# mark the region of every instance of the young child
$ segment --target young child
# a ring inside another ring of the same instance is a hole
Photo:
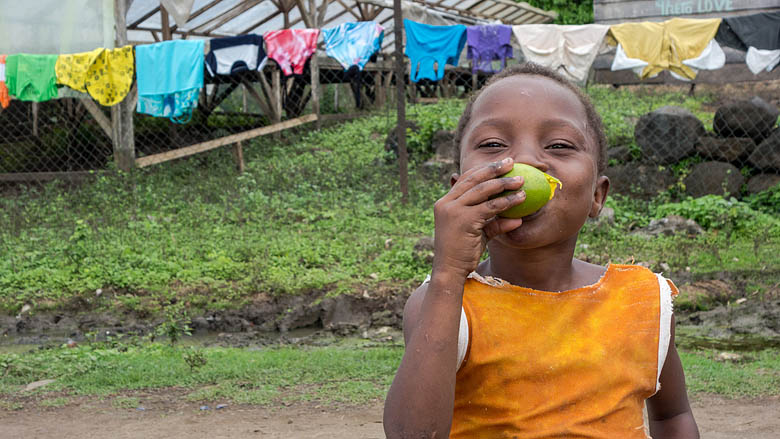
[[[674,320],[671,314],[671,299],[677,289],[666,279],[640,266],[620,265],[598,266],[573,258],[579,232],[588,217],[597,217],[607,197],[609,181],[603,174],[606,164],[606,141],[600,118],[584,93],[554,72],[533,63],[510,67],[492,78],[467,105],[458,125],[460,175],[452,175],[450,192],[435,203],[435,254],[430,278],[411,295],[404,310],[405,353],[385,402],[384,425],[387,438],[646,438],[642,410],[647,403],[650,433],[655,438],[698,438],[698,430],[688,402],[682,368],[674,343]],[[520,219],[502,218],[496,214],[524,201],[524,192],[493,198],[497,193],[522,187],[522,177],[501,178],[515,163],[526,163],[559,179],[563,186],[540,211]],[[486,246],[491,257],[479,262]]]

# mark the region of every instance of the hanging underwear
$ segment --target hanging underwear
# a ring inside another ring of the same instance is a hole
[[[479,70],[490,73],[494,73],[505,68],[507,58],[513,58],[513,50],[510,43],[512,32],[511,27],[506,25],[478,25],[478,26],[467,26],[467,58],[472,60],[472,72],[475,73]],[[492,64],[492,60],[501,60],[501,68],[498,70],[494,70]]]
[[[0,104],[3,108],[7,108],[10,104],[10,97],[8,88],[5,82],[6,78],[5,71],[6,64],[6,59],[7,55],[0,55]]]
[[[88,52],[59,56],[55,67],[57,82],[79,92],[86,92],[101,105],[110,106],[117,104],[125,98],[131,87],[133,79],[134,68],[133,47],[128,45],[122,48],[110,50],[101,48]]]
[[[204,82],[204,40],[175,40],[136,47],[136,70],[139,99],[137,105],[137,112],[159,117],[169,117],[173,122],[180,123],[189,121],[193,111],[197,106],[199,94]]]
[[[720,44],[747,52],[746,63],[749,69],[755,74],[765,71],[772,71],[780,62],[780,11],[771,13],[761,13],[749,15],[724,18],[715,37]]]
[[[527,60],[547,67],[560,73],[569,80],[580,82],[586,81],[593,62],[602,44],[604,37],[609,29],[607,25],[590,24],[586,25],[571,25],[534,24],[513,26],[512,29],[520,44],[524,56]]]
[[[57,55],[41,55],[20,54],[6,56],[6,84],[9,90],[9,94],[20,100],[39,102],[46,101],[57,97],[57,91],[55,69]]]
[[[319,33],[319,29],[285,29],[266,32],[263,37],[266,45],[266,50],[268,57],[276,61],[286,76],[288,76],[294,73],[299,75],[303,73],[303,69],[306,62],[316,50],[316,46]]]
[[[406,42],[405,53],[411,62],[410,78],[411,82],[417,82],[421,79],[427,79],[437,81],[443,78],[445,70],[445,64],[457,65],[460,54],[466,42],[466,25],[438,26],[424,24],[404,19],[404,26],[406,33]],[[436,63],[437,69],[433,70]]]
[[[696,69],[686,64],[685,61],[697,59],[696,64],[711,69],[721,68],[725,63],[725,56],[717,43],[713,40],[722,19],[691,19],[676,18],[663,22],[649,22],[625,23],[611,26],[609,32],[624,53],[624,58],[634,60],[634,64],[641,62],[647,63],[639,77],[643,79],[653,77],[667,69],[676,77],[683,79],[694,79],[697,73]],[[612,70],[619,70],[623,67],[613,61]],[[701,56],[710,54],[711,59],[702,60]],[[619,58],[616,54],[615,61]]]
[[[337,60],[346,71],[352,66],[356,66],[361,71],[374,53],[380,50],[384,35],[384,29],[378,23],[367,21],[368,22],[344,23],[332,28],[322,29],[323,39],[325,44],[327,55]]]
[[[267,60],[267,56],[263,48],[263,40],[262,36],[253,34],[214,39],[210,40],[210,50],[205,58],[206,68],[211,76],[222,75],[230,75],[245,71],[261,71]]]

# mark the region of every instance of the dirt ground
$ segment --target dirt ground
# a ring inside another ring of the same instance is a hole
[[[374,439],[383,438],[381,402],[358,406],[322,406],[315,404],[302,404],[285,407],[265,408],[250,406],[230,405],[218,410],[211,404],[208,410],[200,410],[201,404],[182,401],[176,391],[151,394],[130,394],[139,398],[145,410],[113,407],[109,400],[89,399],[77,400],[58,408],[26,408],[16,411],[0,411],[0,438],[117,438],[206,438],[210,439],[231,438],[267,438],[271,439],[304,438]],[[731,438],[776,439],[780,434],[780,398],[742,399],[732,400],[712,395],[697,395],[692,401],[696,418],[703,438],[720,439]]]

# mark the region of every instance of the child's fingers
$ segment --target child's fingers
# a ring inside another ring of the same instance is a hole
[[[447,196],[453,198],[457,198],[461,196],[466,192],[478,184],[502,175],[510,171],[513,165],[513,161],[510,157],[501,161],[489,163],[479,167],[472,168],[464,173],[453,186]]]
[[[485,242],[489,241],[496,236],[509,232],[521,226],[523,221],[522,218],[504,218],[496,217],[496,218],[488,222],[483,229],[485,236]]]
[[[473,187],[467,191],[459,198],[459,202],[468,206],[476,206],[490,199],[490,197],[500,194],[505,191],[512,191],[520,189],[524,183],[524,178],[520,176],[511,177],[495,178],[481,183]]]
[[[526,193],[523,191],[519,191],[505,196],[502,196],[491,199],[472,207],[472,209],[476,209],[481,219],[486,220],[493,218],[499,213],[504,211],[525,201],[526,197]]]

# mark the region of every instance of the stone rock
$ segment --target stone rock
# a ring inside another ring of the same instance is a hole
[[[612,147],[607,150],[607,162],[613,161],[617,161],[619,164],[623,164],[632,160],[630,149],[626,146],[615,146],[617,147]]]
[[[431,144],[437,160],[444,161],[451,161],[453,162],[457,159],[456,154],[458,150],[455,143],[455,132],[448,130],[438,130],[433,135]]]
[[[747,157],[756,147],[755,142],[749,137],[741,138],[735,137],[721,138],[705,136],[700,138],[695,150],[704,157],[713,160],[728,162],[735,162],[741,157]]]
[[[697,235],[703,233],[702,227],[692,220],[676,215],[670,215],[664,218],[652,220],[648,226],[634,233],[652,236],[664,235],[669,236],[680,233],[684,233],[688,235]]]
[[[615,212],[613,208],[607,207],[603,207],[598,217],[592,218],[588,218],[588,222],[592,223],[597,228],[610,226],[614,224],[615,220]]]
[[[434,238],[432,237],[426,236],[419,239],[415,244],[413,248],[413,255],[416,259],[421,260],[430,265],[433,261],[434,253]]]
[[[22,390],[26,392],[30,391],[46,386],[55,382],[55,380],[53,379],[43,379],[45,380],[41,380],[30,383]]]
[[[290,297],[287,307],[287,311],[282,313],[277,320],[277,326],[279,331],[284,333],[294,329],[307,327],[315,325],[320,319],[321,310],[321,306],[316,299],[320,295],[312,294],[302,296],[298,296]]]
[[[761,192],[770,188],[780,183],[780,175],[776,174],[765,174],[756,175],[750,178],[747,183],[747,191],[749,194],[753,194]]]
[[[675,183],[675,178],[671,171],[667,169],[660,170],[658,166],[646,165],[623,165],[608,167],[604,173],[610,180],[610,193],[615,193],[634,196],[643,199],[649,199],[666,190]]]
[[[345,294],[323,300],[322,307],[322,316],[321,314],[323,328],[341,334],[348,334],[360,329],[364,329],[369,326],[371,319],[371,315],[365,307],[361,305],[361,299]]]
[[[380,326],[399,327],[402,319],[392,310],[383,310],[372,313],[371,318],[371,326]]]
[[[749,101],[740,101],[722,106],[716,111],[713,122],[713,129],[720,137],[751,137],[757,144],[768,136],[775,126],[777,121],[777,109],[757,96]]]
[[[398,158],[398,147],[397,124],[388,134],[386,138],[384,146],[386,151],[393,151],[394,155]],[[421,129],[415,121],[407,119],[406,124],[407,131],[412,130],[410,131],[417,132]]]
[[[441,182],[448,188],[450,187],[450,182],[452,174],[457,172],[458,169],[454,161],[450,159],[447,160],[435,158],[422,163],[422,170],[428,179],[437,180]]]
[[[760,143],[748,158],[749,163],[750,163],[757,168],[765,170],[771,169],[780,170],[780,129],[776,129],[764,140]]]
[[[705,133],[704,126],[698,118],[686,109],[674,106],[665,106],[643,115],[636,124],[634,135],[636,140],[642,151],[642,160],[664,165],[674,163],[694,153],[696,143]]]
[[[693,197],[699,197],[710,194],[717,195],[726,195],[737,196],[745,179],[738,168],[729,163],[721,162],[712,161],[695,164],[688,176],[684,178],[685,192]]]

